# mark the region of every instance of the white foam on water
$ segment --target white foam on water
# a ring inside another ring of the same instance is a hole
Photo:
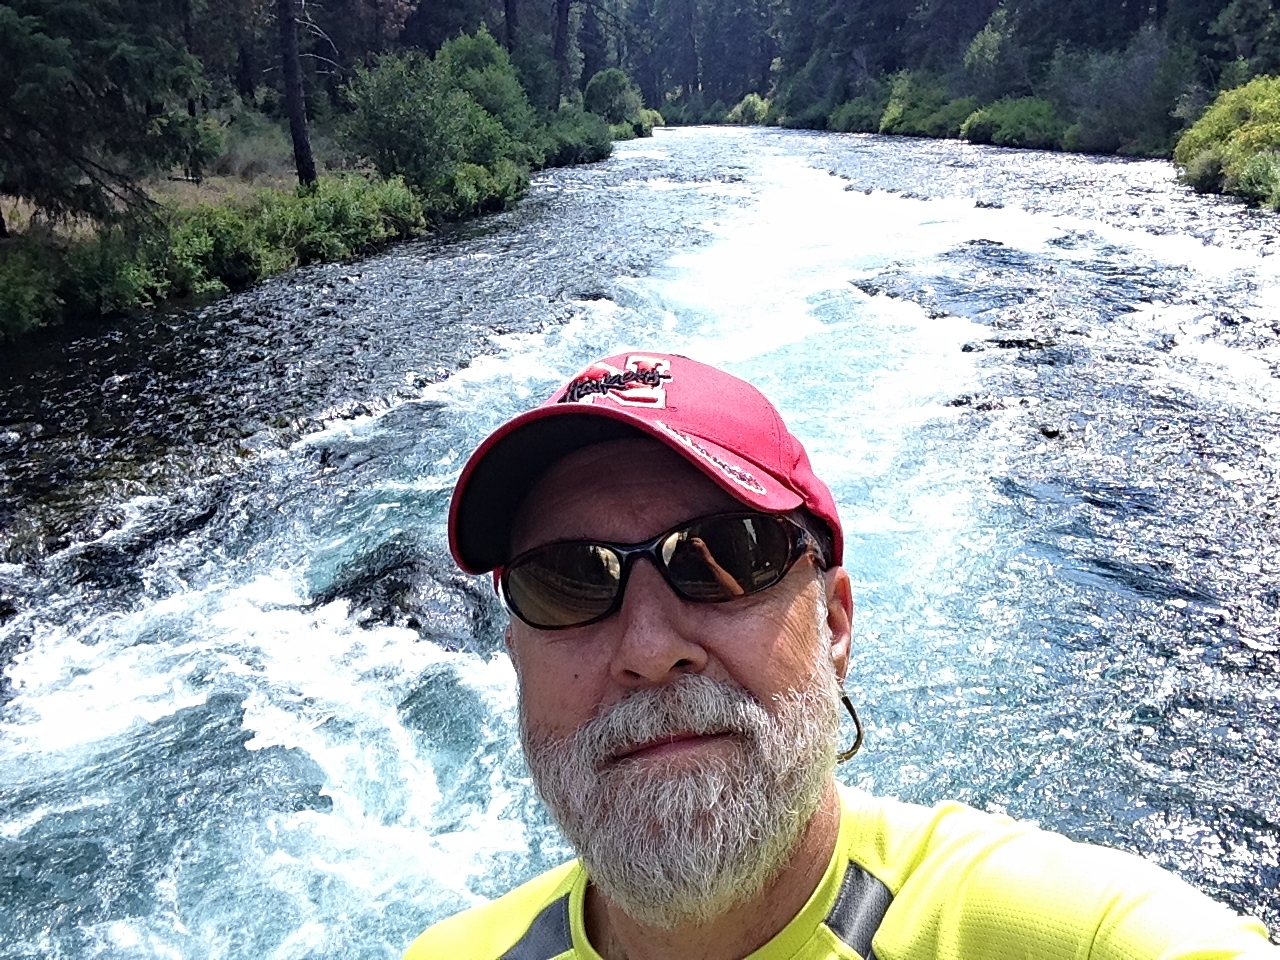
[[[0,768],[10,789],[21,789],[89,761],[142,749],[156,721],[205,704],[213,692],[240,691],[248,752],[281,750],[304,757],[321,771],[320,796],[329,800],[327,808],[282,812],[243,810],[239,824],[190,824],[192,830],[225,835],[197,859],[226,858],[219,895],[250,905],[266,887],[278,892],[280,915],[312,918],[283,936],[274,956],[306,956],[325,930],[355,924],[374,937],[378,903],[423,900],[423,924],[435,918],[431,903],[455,908],[476,900],[470,888],[487,863],[526,856],[525,823],[512,815],[511,776],[491,768],[488,799],[480,795],[462,824],[441,832],[451,813],[439,809],[443,790],[430,757],[422,753],[421,733],[405,727],[398,708],[424,675],[452,676],[483,716],[480,733],[499,757],[512,755],[514,678],[508,658],[449,653],[403,629],[357,627],[344,600],[311,609],[296,575],[278,570],[239,584],[172,596],[147,608],[95,624],[93,640],[50,632],[9,669],[16,691],[0,733],[6,748]],[[166,916],[152,916],[88,927],[82,934],[109,954],[128,956],[192,955],[183,932],[219,924],[230,930],[246,919],[188,895]],[[44,804],[0,826],[0,836],[20,840],[69,814],[114,809],[124,798],[114,794],[88,797],[71,809]],[[137,636],[158,616],[172,627],[166,642],[137,643]]]

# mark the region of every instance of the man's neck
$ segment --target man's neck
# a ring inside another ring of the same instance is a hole
[[[740,960],[769,941],[799,913],[822,879],[837,842],[840,820],[840,801],[833,781],[829,785],[817,812],[807,826],[788,863],[760,894],[705,923],[668,930],[636,922],[592,885],[587,890],[585,923],[589,940],[604,960]]]

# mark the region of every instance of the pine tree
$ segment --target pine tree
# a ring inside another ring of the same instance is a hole
[[[146,173],[178,164],[189,165],[202,148],[201,131],[186,105],[204,89],[198,63],[184,48],[180,22],[174,22],[174,6],[159,0],[11,0],[0,6],[0,160],[0,192],[27,199],[48,214],[59,216],[82,214],[105,221],[146,200],[135,184]]]

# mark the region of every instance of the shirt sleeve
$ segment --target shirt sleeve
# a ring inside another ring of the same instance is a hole
[[[1265,927],[1258,920],[1237,915],[1163,869],[1132,854],[1070,840],[1028,825],[974,811],[958,803],[901,818],[908,829],[880,843],[894,898],[873,944],[877,960],[1229,960],[1233,958],[1280,960],[1280,949],[1270,944]],[[881,825],[893,832],[893,814]]]

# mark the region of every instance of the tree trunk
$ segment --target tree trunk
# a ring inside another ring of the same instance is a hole
[[[0,210],[0,239],[7,239],[10,235],[3,214],[2,210]]]
[[[571,0],[556,0],[553,58],[556,69],[556,105],[558,109],[562,97],[567,89],[569,76],[568,50],[569,44],[569,27]]]
[[[238,48],[236,74],[236,87],[242,101],[249,106],[254,106],[256,101],[256,72],[253,66],[253,52],[251,43],[246,39],[242,39],[237,44]]]
[[[578,36],[578,44],[582,59],[581,85],[585,90],[585,85],[599,72],[608,67],[608,38],[597,11],[594,0],[587,0],[583,3]]]
[[[298,179],[303,186],[311,186],[316,182],[317,176],[311,148],[306,112],[299,55],[295,5],[295,0],[277,0],[277,13],[280,31],[280,45],[284,82],[285,104],[289,119]]]
[[[246,105],[254,106],[256,98],[256,71],[254,65],[253,46],[249,31],[246,27],[247,13],[244,0],[236,0],[233,10],[234,23],[233,30],[237,55],[235,77],[235,85],[240,98]]]
[[[383,13],[380,0],[370,0],[370,6],[372,10],[373,20],[373,29],[372,52],[381,53],[383,48]]]
[[[516,43],[516,34],[518,27],[518,17],[517,0],[504,0],[504,22],[505,44],[508,53],[514,55]]]
[[[194,38],[193,18],[190,0],[184,0],[182,7],[182,26],[184,46],[187,53],[194,56],[193,48]],[[196,101],[194,96],[188,96],[187,101],[187,114],[193,118],[197,116]]]
[[[695,19],[694,0],[685,0],[681,12],[681,47],[681,57],[682,83],[687,96],[691,97],[699,90],[701,83]]]

